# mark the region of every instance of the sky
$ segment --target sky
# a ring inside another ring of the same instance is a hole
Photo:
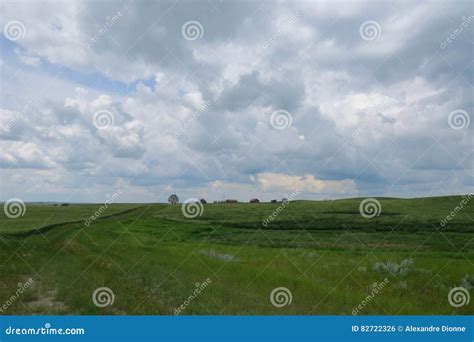
[[[17,198],[27,201],[102,202],[120,192],[117,202],[163,202],[174,192],[182,199],[203,198],[209,201],[231,198],[247,202],[250,198],[268,200],[291,196],[296,199],[329,199],[364,196],[418,197],[473,193],[474,101],[474,10],[471,2],[411,1],[381,2],[287,1],[118,1],[2,1],[0,5],[1,86],[0,91],[0,201]]]

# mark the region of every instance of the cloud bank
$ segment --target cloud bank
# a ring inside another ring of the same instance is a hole
[[[338,3],[322,1],[271,2],[213,1],[108,2],[2,2],[0,21],[3,31],[1,64],[2,80],[0,114],[0,165],[2,201],[15,196],[28,201],[51,200],[101,202],[119,186],[124,190],[120,200],[137,202],[165,201],[170,193],[196,198],[281,199],[296,190],[302,199],[379,195],[408,197],[466,193],[474,191],[473,150],[473,68],[474,14],[469,2],[356,2]]]

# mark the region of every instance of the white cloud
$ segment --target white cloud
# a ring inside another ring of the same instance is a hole
[[[30,168],[35,169],[52,168],[54,165],[50,158],[44,154],[42,150],[34,143],[14,141],[10,141],[2,143],[2,153],[0,157],[0,166],[7,168]]]
[[[15,53],[21,61],[23,63],[30,66],[38,66],[42,63],[41,58],[36,55],[37,54],[27,52],[22,50],[18,48],[17,47],[14,51]]]
[[[294,176],[285,174],[271,173],[261,173],[263,174],[258,174],[256,179],[259,184],[264,190],[279,189],[283,189],[288,192],[296,191],[303,192],[330,194],[348,194],[355,193],[357,189],[357,186],[354,181],[349,179],[337,180],[323,180],[317,179],[312,175]]]

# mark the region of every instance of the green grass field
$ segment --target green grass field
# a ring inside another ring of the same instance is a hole
[[[101,205],[73,205],[66,207],[28,204],[25,216],[14,219],[0,216],[0,308],[3,314],[144,314],[171,315],[184,303],[181,314],[351,314],[353,309],[365,301],[358,314],[474,314],[474,298],[466,305],[456,308],[448,303],[448,293],[452,287],[462,286],[470,290],[474,285],[474,203],[469,202],[444,227],[439,224],[463,199],[459,196],[407,200],[379,198],[382,210],[380,215],[371,219],[362,217],[359,212],[360,199],[329,201],[294,201],[281,210],[281,204],[205,204],[202,216],[192,219],[184,217],[180,205],[148,204],[139,205],[119,204],[111,206],[87,228],[83,220],[94,213]],[[100,308],[93,303],[92,294],[98,287],[109,287],[116,297],[112,305]],[[276,287],[286,287],[292,294],[291,304],[276,308],[270,301],[270,294]],[[19,285],[31,278],[33,283],[17,298],[12,299]],[[387,283],[373,298],[366,299],[381,282]],[[266,227],[262,222],[277,209],[279,213]],[[196,296],[197,286],[209,279],[209,284]]]
[[[67,206],[42,205],[28,205],[25,215],[12,219],[8,219],[3,211],[0,221],[0,233],[18,233],[31,230],[53,226],[61,223],[79,221],[83,222],[97,211],[103,205],[99,204],[71,204]],[[112,215],[141,206],[136,204],[110,204],[107,208],[103,216]]]

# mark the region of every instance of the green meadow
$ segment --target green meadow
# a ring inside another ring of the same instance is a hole
[[[358,315],[431,315],[474,314],[474,300],[457,308],[448,302],[448,293],[452,288],[461,286],[471,292],[474,285],[474,201],[469,202],[453,215],[449,214],[463,201],[461,196],[412,199],[378,198],[382,211],[374,218],[364,218],[359,211],[360,198],[330,201],[295,201],[287,204],[271,203],[204,204],[195,219],[183,216],[181,205],[153,204],[112,204],[88,226],[83,222],[101,208],[98,204],[60,206],[27,204],[25,215],[17,218],[0,217],[0,314],[165,315],[182,314],[203,315],[220,314],[307,315],[350,315],[356,309]],[[106,306],[97,306],[93,300],[94,290],[107,286],[113,293],[113,302]],[[273,289],[285,287],[292,297],[282,305],[274,305],[270,297]],[[19,294],[17,289],[30,279],[32,283]],[[444,224],[440,223],[449,215],[453,216]]]

